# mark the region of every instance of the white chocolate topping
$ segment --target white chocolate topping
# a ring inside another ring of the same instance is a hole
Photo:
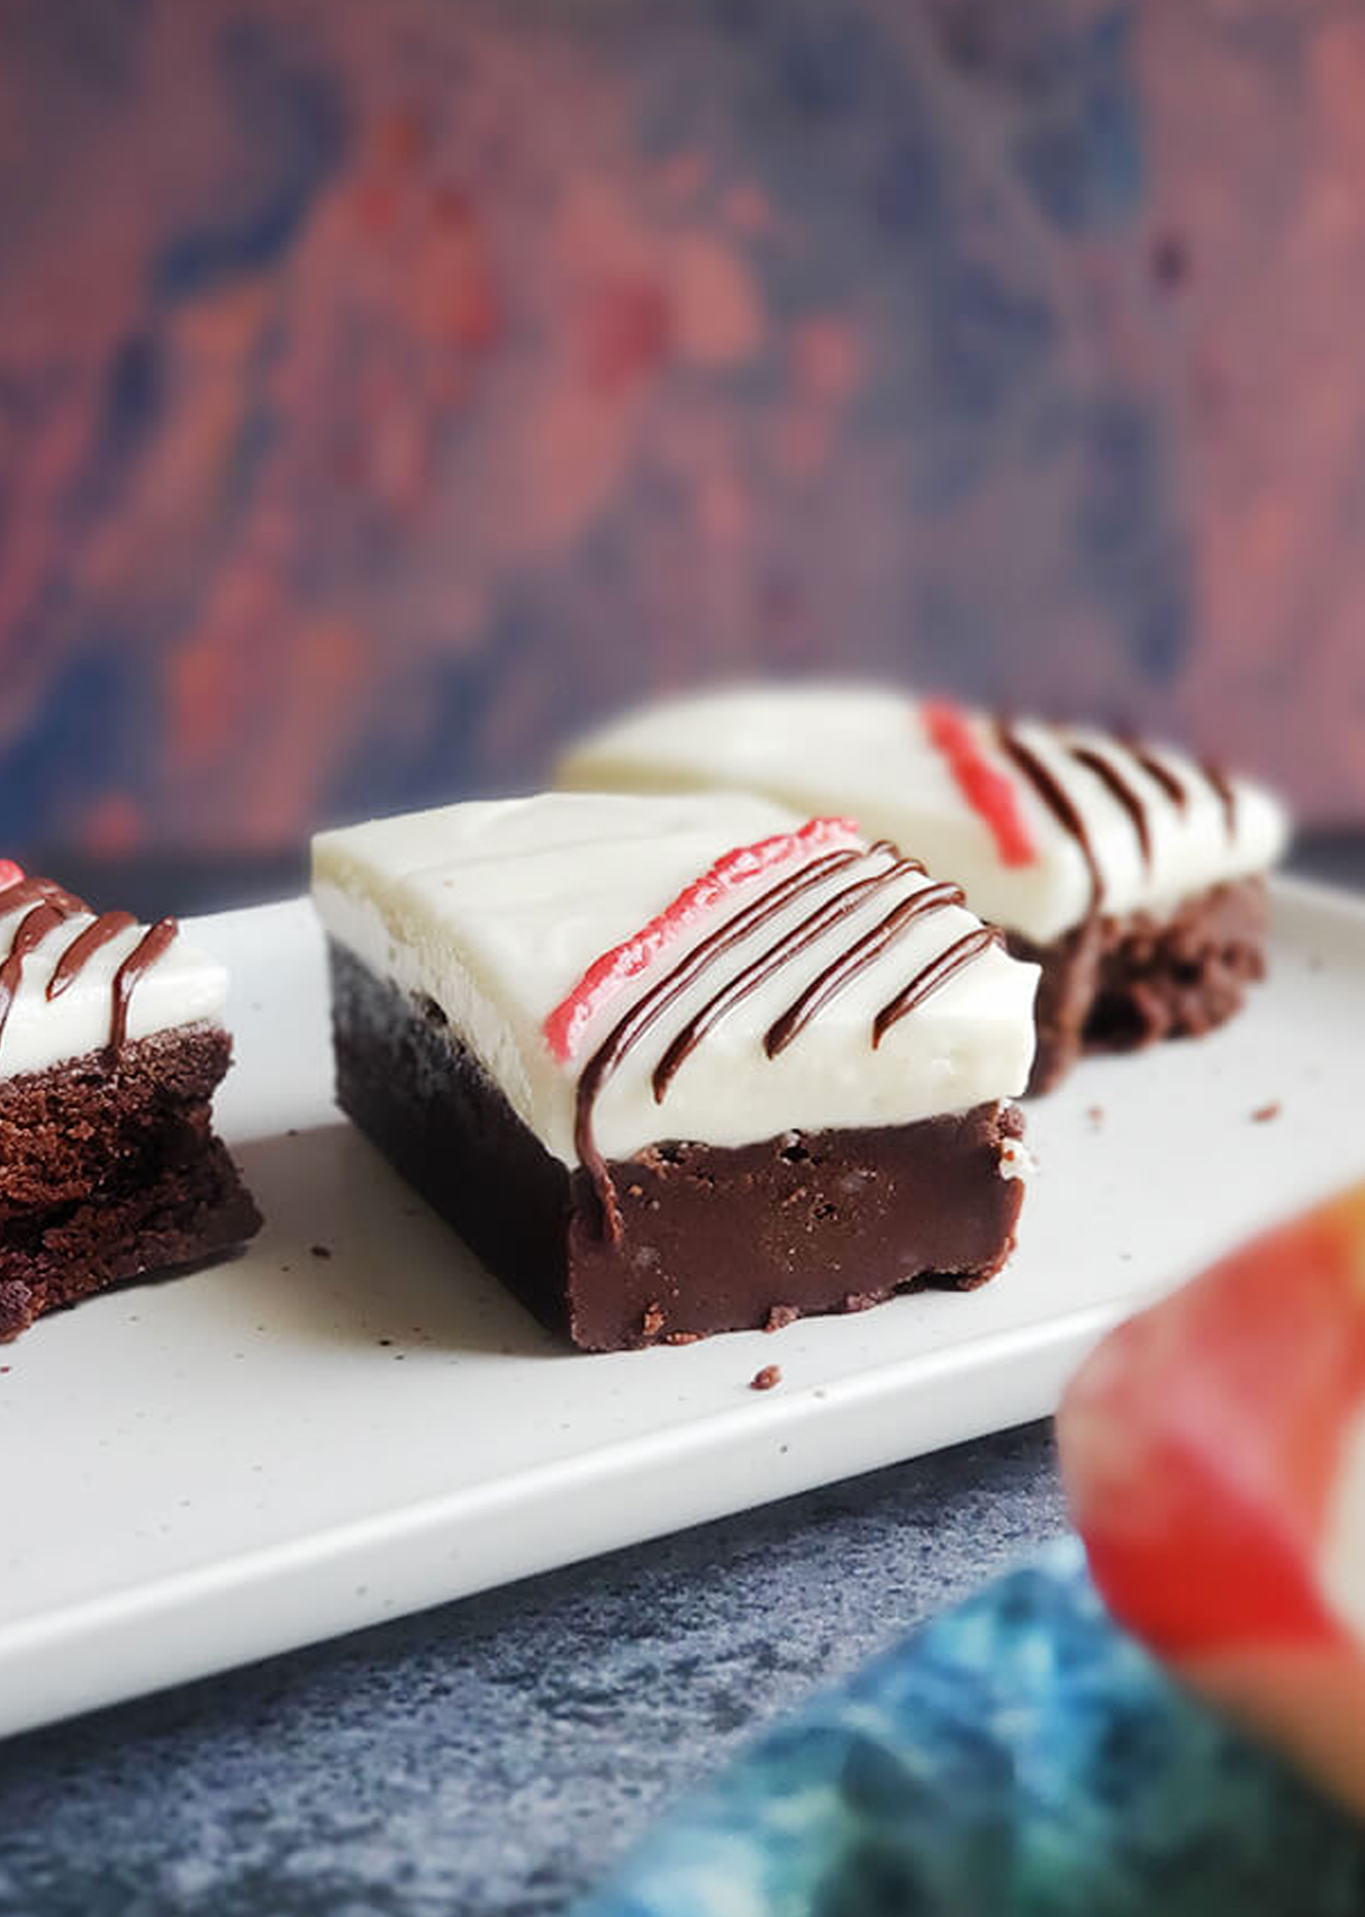
[[[314,844],[314,897],[326,929],[373,973],[434,1002],[547,1150],[571,1167],[580,1161],[575,1125],[579,1076],[620,1018],[720,927],[776,884],[818,862],[808,850],[739,884],[685,928],[589,1020],[575,1056],[558,1057],[546,1038],[545,1021],[602,955],[635,936],[730,851],[797,830],[804,820],[758,797],[710,795],[651,798],[550,793],[522,800],[469,803],[324,834]],[[703,969],[602,1085],[592,1119],[602,1155],[619,1160],[664,1139],[737,1147],[795,1130],[900,1125],[1020,1094],[1027,1082],[1034,1042],[1032,1011],[1037,972],[988,945],[872,1044],[876,1015],[950,947],[981,932],[979,920],[955,903],[913,918],[772,1057],[764,1037],[810,984],[901,904],[932,885],[927,875],[899,867],[892,853],[843,834],[844,858]],[[671,1041],[707,1002],[846,887],[871,877],[879,880],[827,929],[765,977],[699,1039],[656,1102],[652,1077]]]
[[[1266,871],[1282,856],[1290,829],[1284,809],[1267,790],[1243,780],[1230,780],[1230,808],[1217,778],[1181,751],[1163,747],[1151,754],[1166,779],[1142,763],[1138,750],[1092,728],[1059,728],[1023,721],[1013,730],[1076,808],[1101,881],[1099,897],[1083,845],[1003,750],[995,722],[981,712],[963,714],[975,748],[989,768],[1007,778],[1033,855],[1025,863],[1006,863],[991,825],[963,793],[946,754],[932,739],[924,706],[893,690],[841,685],[799,685],[714,692],[651,707],[608,725],[570,750],[558,770],[559,784],[583,791],[679,792],[712,789],[752,791],[807,813],[845,812],[964,887],[970,907],[984,919],[1045,945],[1082,922],[1096,905],[1105,913],[1160,912],[1212,885]],[[1147,822],[1151,859],[1145,858],[1132,811],[1115,790],[1116,783],[1128,789]],[[1111,769],[1110,781],[1076,754],[1097,754]]]
[[[63,992],[49,999],[48,991],[62,956],[97,920],[88,910],[63,919],[24,956],[18,984],[0,1035],[0,1078],[38,1072],[107,1047],[113,1028],[114,984],[121,968],[142,943],[148,927],[132,925],[92,953]],[[128,1000],[126,1037],[132,1041],[200,1022],[221,1026],[225,1019],[228,983],[226,970],[178,936],[138,978]],[[0,958],[10,952],[20,928],[34,907],[32,902],[3,911],[4,894],[0,891]]]

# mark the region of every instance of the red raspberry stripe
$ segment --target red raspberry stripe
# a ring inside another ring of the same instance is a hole
[[[987,759],[976,740],[964,712],[948,702],[933,701],[922,708],[925,725],[933,745],[942,752],[964,797],[991,829],[1001,860],[1007,866],[1022,866],[1034,862],[1038,852],[1019,807],[1018,789],[1012,779]]]
[[[544,1021],[543,1031],[552,1054],[564,1063],[576,1057],[588,1028],[600,1009],[711,907],[721,902],[736,886],[792,858],[808,855],[832,843],[858,839],[858,824],[842,817],[813,818],[797,831],[779,834],[726,852],[632,937],[603,953]]]

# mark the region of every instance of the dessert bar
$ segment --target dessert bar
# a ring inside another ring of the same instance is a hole
[[[189,945],[169,918],[147,928],[125,912],[97,913],[48,878],[28,878],[6,861],[0,871],[0,1340],[14,1337],[41,1315],[131,1279],[175,1269],[231,1249],[255,1234],[261,1220],[212,1124],[212,1098],[231,1061],[231,1041],[224,1025],[227,981],[224,969]]]
[[[1165,1037],[1200,1034],[1230,1018],[1265,965],[1266,905],[1263,876],[1282,854],[1289,829],[1282,807],[1265,790],[1181,752],[1081,727],[1014,721],[877,688],[798,685],[715,692],[652,707],[609,725],[568,752],[559,781],[570,788],[609,791],[748,790],[803,810],[853,812],[868,830],[914,848],[935,872],[963,884],[972,911],[1006,930],[1012,951],[1042,967],[1033,1091],[1056,1085],[1083,1050],[1128,1050]]]
[[[315,844],[315,898],[330,941],[339,1101],[362,1129],[540,1319],[584,1348],[611,1349],[784,1323],[800,1314],[862,1308],[913,1286],[973,1286],[997,1271],[1012,1246],[1026,1160],[1010,1098],[1024,1087],[1032,1058],[1035,967],[1012,960],[948,885],[885,842],[869,844],[847,819],[802,818],[757,797],[628,798],[554,793],[524,800],[466,804],[323,835]]]

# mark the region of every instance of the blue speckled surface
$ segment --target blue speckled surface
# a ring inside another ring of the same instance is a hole
[[[1065,1538],[1037,1561],[999,1580],[777,1727],[652,1837],[578,1917],[1146,1917],[1357,1917],[1365,1907],[1365,1833],[1291,1774],[1281,1761],[1194,1701],[1109,1619],[1090,1583],[1078,1539]]]
[[[761,1727],[1063,1528],[1049,1433],[1034,1426],[473,1600],[334,1645],[0,1746],[0,1917],[468,1917],[557,1912],[596,1881],[665,1806],[708,1775]]]

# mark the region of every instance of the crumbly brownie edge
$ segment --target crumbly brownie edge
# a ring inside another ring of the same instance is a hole
[[[16,1215],[71,1205],[152,1152],[189,1157],[211,1137],[211,1098],[232,1062],[230,1035],[215,1025],[195,1024],[132,1042],[118,1052],[96,1051],[41,1071],[0,1079],[0,1225]]]
[[[1115,917],[1096,915],[1051,944],[1039,946],[1015,934],[1007,940],[1012,955],[1042,966],[1036,1014],[1039,1040],[1028,1094],[1054,1090],[1083,1054],[1136,1050],[1168,1038],[1200,1036],[1231,1019],[1244,1005],[1247,986],[1265,975],[1268,913],[1266,883],[1256,877],[1213,887],[1189,897],[1164,917],[1144,912]]]
[[[900,1291],[935,1286],[968,1289],[998,1272],[1012,1248],[1023,1185],[1001,1175],[1001,1153],[1022,1128],[1016,1110],[998,1103],[904,1127],[795,1134],[738,1149],[665,1141],[611,1167],[625,1225],[619,1245],[606,1240],[591,1180],[548,1154],[432,1004],[415,1001],[333,941],[330,948],[339,1103],[388,1159],[455,1228],[493,1273],[551,1330],[590,1350],[618,1349],[782,1322],[799,1315],[863,1309]]]
[[[0,1230],[0,1343],[13,1338],[41,1316],[135,1279],[170,1274],[239,1247],[259,1230],[262,1220],[224,1144],[212,1138],[188,1161],[171,1163],[149,1177],[114,1179],[85,1201],[47,1213],[9,1220]]]

